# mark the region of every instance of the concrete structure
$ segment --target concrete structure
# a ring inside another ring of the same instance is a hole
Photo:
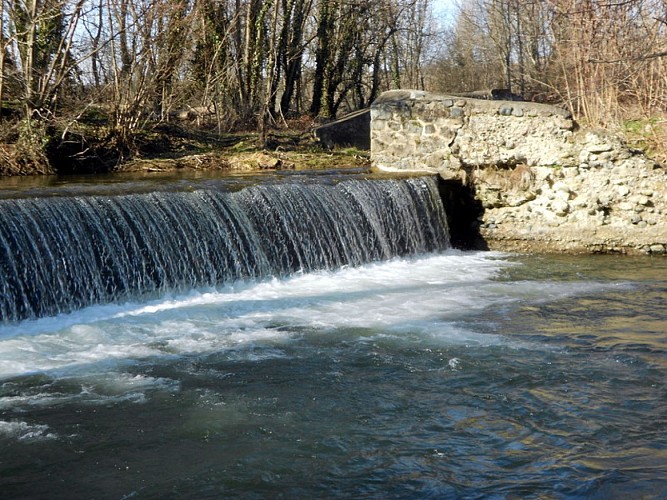
[[[329,123],[319,126],[314,129],[314,134],[326,147],[331,148],[335,146],[344,147],[355,147],[359,149],[366,150],[370,149],[370,109],[362,109],[349,114]]]

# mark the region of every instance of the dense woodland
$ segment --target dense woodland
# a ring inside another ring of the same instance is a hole
[[[323,120],[369,105],[382,91],[393,88],[415,88],[449,93],[503,87],[530,99],[568,106],[581,123],[625,130],[640,145],[663,155],[667,93],[667,0],[462,0],[451,23],[434,18],[432,0],[1,0],[0,101],[3,121],[0,156],[5,172],[49,169],[48,153],[54,141],[80,143],[78,155],[90,154],[92,137],[101,138],[122,156],[136,151],[136,135],[156,125],[190,120],[189,124],[222,135],[239,130],[255,130],[263,140],[268,131],[286,127],[296,119]]]

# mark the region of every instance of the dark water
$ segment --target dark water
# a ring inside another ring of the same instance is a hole
[[[133,302],[88,307],[69,314],[0,326],[0,497],[13,498],[665,498],[667,476],[667,259],[533,256],[448,251],[328,271],[316,271],[275,279],[249,281]]]

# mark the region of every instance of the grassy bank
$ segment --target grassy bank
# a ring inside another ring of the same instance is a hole
[[[256,132],[241,132],[222,134],[184,124],[163,123],[144,129],[134,136],[131,146],[120,146],[104,125],[77,121],[69,124],[44,124],[36,122],[27,125],[23,122],[8,123],[0,138],[0,176],[51,174],[85,174],[148,171],[170,171],[182,169],[208,170],[316,169],[366,166],[370,164],[369,152],[352,148],[328,150],[315,140],[308,127],[301,124],[273,131],[262,140]]]

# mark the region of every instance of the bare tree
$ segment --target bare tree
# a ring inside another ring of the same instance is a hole
[[[18,70],[15,74],[20,93],[19,98],[22,103],[25,117],[30,118],[36,113],[41,115],[52,113],[56,104],[58,93],[75,71],[80,61],[76,59],[73,52],[77,30],[84,9],[84,0],[30,0],[26,3],[18,0],[12,0],[9,5],[8,14],[9,28],[11,34],[7,43],[15,47],[15,59]]]
[[[59,113],[69,114],[67,128],[92,104],[108,116],[108,128],[120,151],[130,152],[137,133],[148,124],[169,121],[176,110],[211,110],[219,133],[241,127],[257,127],[263,137],[271,127],[284,125],[293,112],[309,111],[313,117],[334,118],[339,112],[368,106],[382,90],[401,85],[423,88],[426,84],[424,63],[433,31],[430,19],[430,0],[0,0],[1,41],[0,54],[0,104],[10,98],[21,103],[23,116],[29,120],[59,120]],[[76,95],[80,102],[62,100]],[[199,118],[207,112],[192,112]]]
[[[144,3],[137,3],[126,0],[108,0],[106,7],[108,14],[107,20],[110,36],[112,107],[112,131],[120,149],[124,150],[132,146],[134,133],[148,120],[163,120],[167,117],[173,95],[171,91],[174,78],[178,76],[185,52],[184,47],[189,35],[189,17],[192,7],[185,1],[155,0]]]
[[[642,121],[655,137],[651,140],[657,150],[666,142],[665,117],[667,86],[667,4],[661,0],[468,0],[463,2],[456,23],[443,37],[445,49],[437,63],[430,68],[432,85],[445,90],[467,90],[472,86],[502,85],[514,89],[529,98],[565,103],[580,121],[600,126],[624,127],[626,123]]]

